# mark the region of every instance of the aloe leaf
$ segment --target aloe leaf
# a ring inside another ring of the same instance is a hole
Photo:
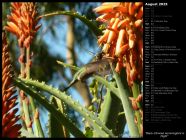
[[[40,83],[40,82],[29,79],[26,79],[21,78],[17,79],[17,84],[19,80],[21,82],[22,82],[27,85],[30,85],[45,91],[53,95],[61,100],[65,103],[70,106],[75,110],[81,114],[86,120],[90,122],[90,123],[94,128],[100,136],[101,137],[116,137],[103,123],[96,115],[89,111],[78,102],[73,100],[71,97],[66,95],[65,92],[63,92],[59,91],[59,90],[47,85],[43,82]]]
[[[55,12],[49,13],[39,16],[38,18],[48,17],[51,16],[62,15],[66,15],[71,16],[75,18],[77,18],[87,25],[89,28],[90,29],[91,29],[96,36],[102,35],[102,30],[97,27],[93,22],[86,18],[86,16],[83,16],[76,12],[68,11],[57,11]]]
[[[40,94],[35,90],[24,84],[20,80],[16,79],[14,81],[15,85],[26,92],[32,97],[34,98],[47,109],[50,113],[54,114],[54,117],[64,125],[72,134],[73,135],[76,137],[85,137],[85,136],[76,126],[76,125],[71,122],[68,118],[68,117],[63,114],[57,109],[56,108],[56,107],[47,100],[47,98]]]
[[[50,130],[50,137],[54,138],[58,138],[62,137],[64,138],[65,136],[65,138],[69,137],[69,136],[68,132],[67,132],[65,127],[56,119],[54,115],[56,115],[51,113],[49,115],[50,119],[48,127],[52,127],[48,130]],[[58,101],[56,101],[60,99],[57,99],[53,96],[50,97],[50,101],[58,110],[59,108],[61,112],[61,106],[61,104],[59,107]],[[62,112],[60,113],[62,113],[65,114]],[[51,129],[54,128],[56,129]]]
[[[77,71],[78,70],[81,68],[68,64],[58,60],[56,62],[60,65],[62,65],[64,67],[68,67],[72,69]]]
[[[99,114],[99,118],[103,121],[108,128],[111,129],[114,134],[121,137],[122,132],[121,132],[119,128],[118,130],[118,123],[120,123],[120,128],[124,128],[125,124],[125,117],[124,119],[122,115],[122,121],[119,117],[118,118],[120,112],[123,111],[122,108],[122,106],[120,98],[111,92],[109,88],[107,88],[107,91],[105,97],[104,95],[104,100],[101,106],[101,110]],[[113,86],[114,86],[114,83],[109,83]],[[94,132],[94,136],[97,136],[96,132],[95,134]],[[117,119],[119,118],[119,120]],[[119,132],[117,131],[119,130]],[[121,135],[118,135],[119,134]]]

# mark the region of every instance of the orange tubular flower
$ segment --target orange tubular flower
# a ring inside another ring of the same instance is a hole
[[[7,22],[7,26],[5,26],[5,30],[6,30],[16,35],[18,39],[19,48],[20,47],[29,47],[30,44],[35,34],[41,26],[42,25],[37,25],[39,19],[36,20],[37,13],[36,9],[36,5],[34,3],[30,2],[12,2],[11,5],[11,15],[8,15],[7,18],[9,22]]]
[[[18,109],[17,108],[13,108],[18,104],[16,103],[17,97],[18,96],[13,96],[16,91],[15,92],[15,88],[12,84],[12,80],[11,67],[10,60],[8,52],[8,47],[5,35],[3,32],[2,37],[2,137],[17,138],[20,134],[19,130],[21,129],[21,125],[15,123],[19,120],[19,116],[14,115],[17,113]]]
[[[143,3],[141,2],[103,2],[102,5],[94,9],[95,13],[102,14],[97,19],[98,21],[105,22],[106,25],[107,23],[107,27],[103,35],[99,37],[98,42],[99,46],[103,46],[102,51],[112,57],[116,57],[117,59],[116,69],[115,70],[119,73],[122,68],[123,67],[127,68],[126,69],[128,85],[131,86],[133,85],[133,82],[137,80],[141,82],[143,79]]]

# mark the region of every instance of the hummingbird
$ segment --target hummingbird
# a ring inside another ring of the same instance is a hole
[[[69,84],[67,87],[62,90],[63,92],[67,90],[73,85],[77,82],[79,81],[83,81],[83,82],[94,74],[98,75],[103,76],[110,73],[110,62],[113,62],[114,58],[110,57],[108,57],[104,56],[103,52],[96,54],[96,59],[92,62],[85,65],[78,70],[74,75],[73,79]]]

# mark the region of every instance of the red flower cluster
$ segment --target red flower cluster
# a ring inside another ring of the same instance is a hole
[[[8,47],[5,35],[3,32],[2,37],[2,76],[2,137],[7,137],[14,138],[19,136],[20,134],[19,130],[21,129],[21,125],[15,123],[19,120],[19,116],[14,115],[17,113],[18,109],[17,108],[13,108],[18,104],[16,103],[17,97],[18,96],[13,96],[16,91],[15,92],[15,88],[12,84],[12,80],[11,67],[10,60],[8,52]]]
[[[143,3],[141,2],[122,2],[124,3],[116,2],[105,2],[100,6],[94,9],[95,13],[103,14],[96,19],[99,21],[106,23],[107,27],[103,35],[99,37],[98,42],[99,46],[103,46],[102,51],[112,57],[117,57],[117,62],[115,70],[120,73],[121,68],[124,67],[126,68],[127,77],[128,85],[132,86],[134,81],[137,80],[142,81],[143,79]]]

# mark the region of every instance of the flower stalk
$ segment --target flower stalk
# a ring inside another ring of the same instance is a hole
[[[128,125],[129,131],[131,137],[140,137],[137,126],[136,125],[134,121],[135,119],[134,111],[130,102],[129,97],[129,89],[125,76],[124,78],[124,74],[121,76],[123,76],[123,80],[122,82],[121,78],[118,73],[114,71],[114,67],[112,66],[113,73],[117,84],[120,98],[122,102],[123,107],[125,114],[126,120]]]
[[[143,109],[140,103],[142,99],[139,88],[139,86],[135,81],[132,87],[133,96],[132,101],[133,103],[134,101],[134,105],[135,104],[137,108],[136,109],[132,108],[135,110],[135,114],[138,128],[140,135],[143,136],[143,115],[140,113]]]

